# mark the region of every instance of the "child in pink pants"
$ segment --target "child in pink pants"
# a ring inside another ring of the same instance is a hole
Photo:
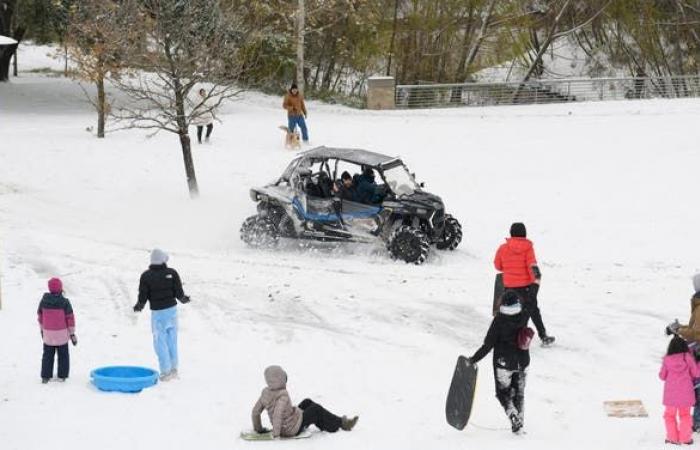
[[[664,382],[664,390],[663,403],[665,407],[664,417],[666,429],[666,443],[677,444],[692,444],[692,418],[690,414],[690,409],[695,403],[693,379],[700,377],[700,371],[694,358],[688,349],[687,343],[681,337],[675,336],[670,343],[660,371],[659,376]]]

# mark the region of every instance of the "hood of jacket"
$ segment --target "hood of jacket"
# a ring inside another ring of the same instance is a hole
[[[272,390],[277,390],[286,389],[287,375],[285,371],[279,366],[273,365],[275,366],[270,366],[265,369],[264,375],[267,386]]]
[[[533,248],[533,244],[529,239],[525,238],[515,237],[506,238],[506,245],[513,253],[520,254],[524,253]]]
[[[688,362],[687,353],[676,353],[678,354],[668,355],[664,357],[664,363],[670,373],[681,374],[688,371]]]

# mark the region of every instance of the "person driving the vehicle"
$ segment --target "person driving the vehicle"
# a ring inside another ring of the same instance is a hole
[[[385,195],[385,191],[382,187],[378,186],[375,180],[375,174],[373,168],[366,166],[362,166],[362,175],[355,175],[355,182],[357,193],[357,201],[366,204],[374,204],[381,203]]]
[[[333,191],[335,196],[343,200],[353,201],[357,202],[357,191],[352,178],[350,174],[346,171],[344,171],[341,176],[340,180],[333,184]]]

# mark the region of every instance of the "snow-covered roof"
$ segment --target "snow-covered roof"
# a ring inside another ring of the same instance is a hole
[[[321,146],[302,153],[303,157],[310,158],[337,159],[362,165],[376,166],[380,166],[397,159],[397,158],[361,149],[341,148],[332,148]]]
[[[4,36],[0,35],[0,45],[8,45],[17,44],[17,41],[9,37]]]

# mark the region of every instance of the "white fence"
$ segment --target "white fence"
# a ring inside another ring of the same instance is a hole
[[[700,74],[691,76],[657,77],[539,80],[526,82],[438,84],[397,85],[395,89],[395,108],[431,108],[444,107],[506,105],[542,103],[557,103],[581,101],[597,101],[627,99],[658,98],[677,98],[700,97]]]

